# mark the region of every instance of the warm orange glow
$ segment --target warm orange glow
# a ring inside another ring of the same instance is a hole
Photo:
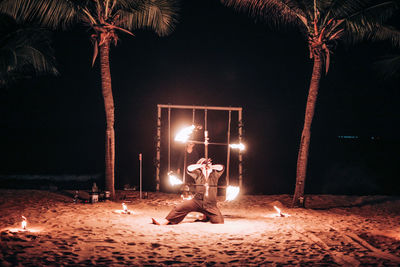
[[[175,138],[175,141],[182,142],[182,143],[186,143],[188,140],[190,136],[195,128],[195,126],[193,125],[186,127],[179,131]]]
[[[226,201],[231,201],[235,199],[238,195],[240,190],[240,188],[235,186],[228,186],[226,190]]]
[[[21,228],[24,230],[26,230],[27,226],[27,218],[24,216],[22,216],[23,221],[21,223]]]

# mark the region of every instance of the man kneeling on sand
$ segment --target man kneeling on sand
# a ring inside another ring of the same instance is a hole
[[[209,221],[216,224],[224,224],[224,219],[217,205],[217,189],[218,181],[224,170],[224,166],[219,164],[213,165],[210,159],[201,158],[196,164],[189,165],[187,168],[187,173],[194,179],[196,188],[194,198],[190,200],[186,200],[182,203],[174,207],[165,219],[159,220],[152,219],[152,223],[158,225],[177,224],[181,222],[189,212],[199,212],[204,215],[203,219],[199,221],[207,222]]]

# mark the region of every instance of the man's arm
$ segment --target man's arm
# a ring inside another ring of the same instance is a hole
[[[223,171],[224,170],[224,166],[220,164],[215,164],[217,165],[212,165],[212,169],[218,171]]]
[[[188,166],[187,169],[189,172],[193,172],[193,171],[202,167],[202,165],[200,164],[192,164]]]

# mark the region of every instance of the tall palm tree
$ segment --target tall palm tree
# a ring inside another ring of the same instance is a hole
[[[5,87],[17,80],[23,78],[27,78],[33,75],[40,75],[46,73],[56,75],[58,74],[55,64],[51,42],[51,40],[49,32],[41,28],[30,25],[25,25],[17,23],[16,20],[9,16],[4,14],[0,14],[0,87]]]
[[[400,34],[392,28],[383,24],[389,19],[400,6],[400,1],[370,0],[221,0],[224,5],[246,12],[258,20],[272,21],[275,25],[284,24],[290,24],[295,26],[303,33],[309,48],[309,55],[313,62],[313,68],[306,107],[304,124],[301,136],[297,162],[296,185],[293,200],[293,206],[304,206],[304,190],[311,132],[311,124],[313,119],[321,76],[329,70],[331,52],[339,40],[348,43],[353,43],[363,40],[390,40],[396,47],[400,45]]]
[[[9,14],[14,17],[22,19],[26,21],[33,20],[37,21],[41,24],[53,28],[65,28],[73,24],[78,23],[85,25],[92,31],[91,38],[94,44],[94,49],[93,64],[99,51],[102,92],[105,106],[106,122],[105,161],[105,187],[111,194],[111,198],[115,197],[114,183],[115,145],[114,120],[114,103],[112,91],[109,58],[109,53],[111,44],[116,45],[118,40],[118,33],[126,33],[132,35],[131,30],[147,28],[153,30],[160,36],[168,34],[171,32],[176,21],[176,0],[2,0],[0,3],[0,11]]]

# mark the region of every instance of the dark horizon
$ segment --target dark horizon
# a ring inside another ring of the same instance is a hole
[[[144,165],[144,185],[146,190],[154,189],[155,170],[154,166],[157,104],[175,104],[243,107],[244,141],[248,148],[244,155],[244,186],[247,193],[293,193],[295,181],[297,155],[313,61],[308,58],[307,45],[301,34],[292,28],[274,29],[223,6],[217,1],[207,1],[201,4],[183,2],[180,18],[175,30],[170,36],[161,38],[150,32],[142,31],[136,32],[134,37],[122,34],[119,44],[111,49],[111,71],[115,104],[116,156],[116,184],[119,189],[126,183],[137,184],[139,171],[138,153],[143,153]],[[329,72],[322,80],[313,122],[306,188],[306,193],[329,193],[329,190],[339,193],[372,194],[399,194],[398,164],[400,112],[398,106],[399,95],[398,79],[383,81],[371,64],[389,51],[388,45],[363,43],[349,48],[339,45],[334,51]],[[22,81],[1,92],[2,129],[1,142],[2,152],[0,174],[104,174],[104,144],[105,122],[98,62],[91,68],[93,48],[87,31],[78,27],[66,32],[54,32],[54,44],[60,77],[41,77]],[[338,136],[359,136],[359,139],[343,139]]]

